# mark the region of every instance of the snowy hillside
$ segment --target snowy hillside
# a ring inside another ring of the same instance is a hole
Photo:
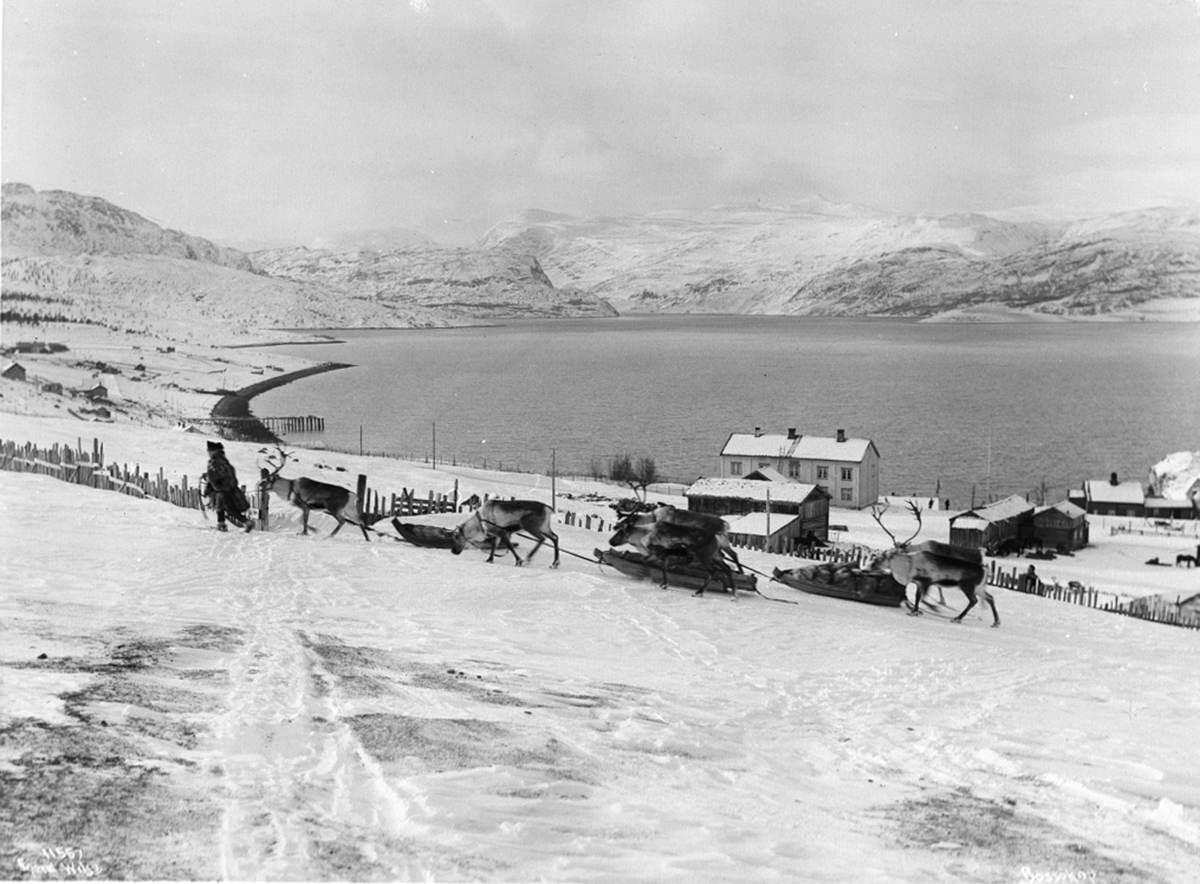
[[[0,877],[26,877],[44,847],[68,846],[106,878],[566,881],[1011,881],[1016,880],[1191,881],[1200,856],[1200,784],[1194,770],[1196,633],[999,590],[1000,629],[973,615],[964,624],[803,594],[760,581],[763,595],[696,597],[630,580],[587,560],[603,535],[562,526],[563,565],[551,571],[548,548],[524,568],[409,546],[390,537],[324,536],[333,522],[314,515],[322,536],[299,537],[297,518],[281,507],[271,532],[219,534],[200,513],[30,475],[1,474],[0,806],[8,823]],[[321,452],[300,452],[296,471],[337,478],[365,471],[379,487],[506,493],[548,500],[547,477],[453,470]],[[203,436],[112,424],[101,428],[108,458],[195,475],[203,461]],[[1121,537],[1096,529],[1096,558],[1063,561],[1090,584],[1121,561],[1131,572],[1163,539]],[[75,443],[78,423],[5,415],[5,435]],[[226,443],[243,479],[253,474],[258,455],[252,446]],[[879,541],[866,515],[848,512],[854,539]],[[743,559],[759,571],[788,560],[748,552]],[[1183,569],[1141,569],[1160,580],[1183,581]],[[559,480],[561,495],[601,490]],[[454,525],[460,515],[424,519]]]
[[[929,316],[963,309],[1000,308],[1064,317],[1154,317],[1167,303],[1176,306],[1178,318],[1200,318],[1200,213],[1193,209],[1161,209],[1072,222],[1007,221],[979,214],[893,217],[857,207],[810,203],[789,207],[720,207],[698,212],[662,212],[639,216],[588,219],[529,212],[500,223],[481,240],[480,247],[512,246],[536,255],[548,271],[602,296],[624,312],[734,312],[833,315]]]

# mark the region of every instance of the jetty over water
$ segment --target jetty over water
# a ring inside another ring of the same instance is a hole
[[[208,424],[240,431],[259,425],[274,433],[305,432],[323,432],[325,428],[325,418],[314,415],[304,416],[216,416],[192,421],[199,424]]]
[[[232,393],[226,393],[214,407],[209,418],[202,421],[233,431],[238,437],[247,441],[264,442],[279,442],[277,433],[296,432],[324,432],[324,417],[314,415],[259,418],[251,412],[249,403],[252,398],[266,391],[314,374],[350,367],[342,363],[323,363],[259,382]]]

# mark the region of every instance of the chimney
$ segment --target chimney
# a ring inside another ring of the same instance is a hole
[[[1110,476],[1110,486],[1117,486],[1119,483],[1118,479],[1118,475],[1116,472],[1112,472]]]
[[[754,431],[754,435],[756,438],[761,436],[762,435],[761,428],[762,427],[756,426]]]
[[[798,438],[797,433],[797,429],[793,427],[788,429],[787,436],[789,440],[793,440]]]
[[[837,431],[837,435],[836,442],[842,443],[846,441],[845,430],[840,428]]]

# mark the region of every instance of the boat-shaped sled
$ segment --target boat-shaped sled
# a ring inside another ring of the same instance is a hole
[[[594,553],[598,561],[634,578],[649,580],[660,583],[663,569],[657,561],[649,557],[632,551],[607,549],[603,550],[596,548]],[[670,565],[667,574],[667,585],[698,591],[704,584],[708,574],[703,568],[693,563]],[[757,592],[756,578],[750,574],[741,574],[734,571],[732,575],[736,591]],[[725,582],[718,576],[714,576],[706,591],[728,591]]]
[[[453,544],[453,530],[441,527],[411,523],[403,523],[393,517],[392,523],[400,537],[406,541],[418,546],[449,549]]]
[[[820,564],[785,571],[776,567],[774,571],[774,579],[792,588],[812,594],[856,601],[881,606],[898,606],[906,601],[906,588],[900,584],[887,571],[866,571],[844,564]]]

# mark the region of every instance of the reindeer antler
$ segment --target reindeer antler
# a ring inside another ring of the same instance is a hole
[[[871,506],[871,513],[873,518],[890,538],[896,548],[903,549],[920,533],[922,526],[922,516],[919,506],[911,501],[907,501],[907,507],[915,516],[917,520],[917,527],[915,532],[903,541],[898,541],[893,533],[883,524],[882,517],[890,507],[890,502],[885,502],[881,507],[878,503]]]
[[[276,445],[275,448],[279,456],[278,464],[276,465],[275,456],[268,453],[265,447],[259,450],[259,454],[265,454],[267,464],[274,468],[270,471],[272,479],[279,475],[289,458],[291,453],[284,450],[282,446]]]

